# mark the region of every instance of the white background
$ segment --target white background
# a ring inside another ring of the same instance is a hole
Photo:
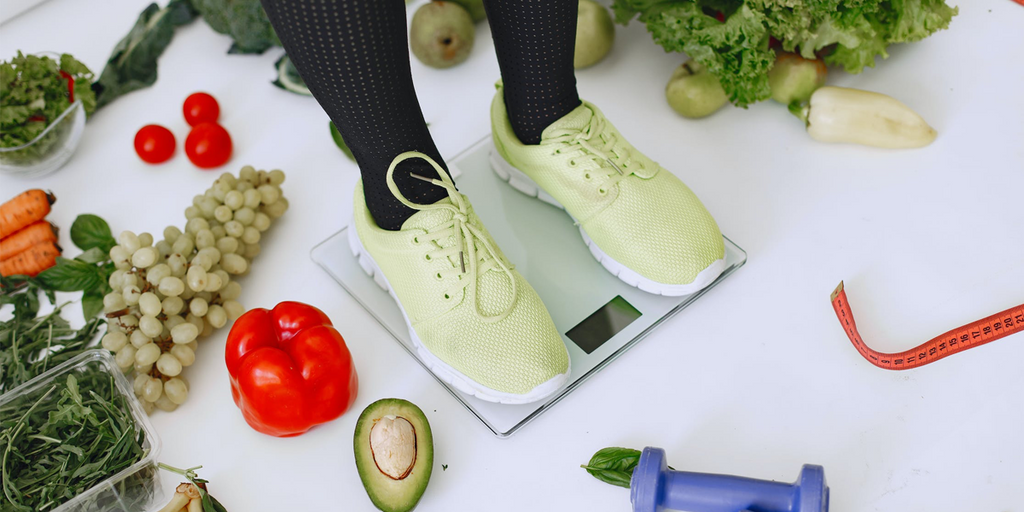
[[[249,429],[232,402],[222,354],[227,328],[201,343],[197,364],[187,370],[193,396],[179,411],[152,416],[164,443],[160,460],[181,467],[202,464],[216,496],[233,512],[300,510],[372,510],[354,467],[351,435],[359,410],[380,397],[403,397],[426,411],[436,439],[434,473],[419,511],[629,510],[628,491],[598,482],[578,467],[603,446],[664,446],[675,468],[792,481],[804,462],[825,465],[835,511],[1021,511],[1024,490],[1024,337],[1017,335],[917,370],[892,374],[862,361],[842,332],[827,298],[843,278],[864,338],[878,350],[901,351],[954,327],[1021,303],[1024,293],[1024,8],[1007,0],[964,0],[949,30],[916,44],[893,47],[891,58],[857,77],[834,71],[829,83],[879,91],[900,98],[926,118],[941,134],[934,144],[923,150],[890,151],[814,142],[782,106],[767,101],[745,110],[728,108],[701,122],[679,118],[664,103],[663,86],[683,56],[664,53],[637,22],[617,29],[617,45],[605,62],[577,74],[581,95],[597,104],[639,148],[684,179],[703,200],[726,233],[750,254],[746,266],[511,439],[497,440],[412,360],[367,313],[308,258],[309,249],[347,223],[357,169],[330,142],[326,116],[314,100],[272,87],[277,48],[261,56],[225,55],[231,42],[200,21],[180,29],[161,60],[155,86],[120,98],[90,119],[80,148],[65,168],[43,179],[0,178],[3,199],[33,186],[53,190],[59,198],[50,219],[64,228],[61,244],[75,254],[66,231],[77,214],[91,212],[106,218],[115,230],[160,232],[166,224],[184,225],[183,210],[217,175],[194,168],[179,149],[187,133],[180,106],[189,93],[201,90],[214,94],[235,144],[232,173],[245,164],[288,171],[284,191],[293,206],[265,238],[252,274],[243,279],[243,305],[266,308],[286,299],[312,303],[327,312],[347,340],[359,372],[360,394],[351,412],[296,439],[275,439]],[[132,0],[52,0],[0,27],[0,56],[48,50],[71,52],[97,72],[147,2]],[[412,61],[421,104],[442,154],[451,157],[489,131],[488,109],[498,71],[488,27],[481,23],[470,61],[450,70],[432,70]],[[178,155],[167,164],[142,164],[131,148],[135,130],[147,123],[164,124],[179,138]],[[178,479],[166,473],[167,491]]]

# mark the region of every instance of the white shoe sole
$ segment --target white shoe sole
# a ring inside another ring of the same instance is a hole
[[[583,240],[596,260],[607,270],[625,283],[649,293],[664,296],[683,296],[697,292],[706,287],[717,279],[727,267],[725,258],[714,261],[697,275],[693,282],[686,284],[667,284],[657,282],[643,276],[609,256],[588,235],[580,225],[579,230]],[[515,189],[527,195],[541,200],[564,211],[564,207],[554,198],[543,190],[527,175],[507,162],[492,145],[489,157],[492,169],[498,177],[507,182]]]
[[[513,394],[492,389],[475,381],[439,359],[426,348],[411,325],[407,314],[386,277],[362,244],[354,225],[349,225],[347,234],[350,247],[360,266],[374,281],[380,287],[389,293],[399,307],[407,326],[410,337],[414,344],[421,360],[437,377],[464,393],[474,396],[482,400],[503,404],[524,404],[539,401],[551,395],[565,384],[572,369],[567,367],[566,372],[555,376],[534,388],[526,394]]]

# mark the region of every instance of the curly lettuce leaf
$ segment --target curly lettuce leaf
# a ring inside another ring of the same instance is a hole
[[[619,22],[632,18],[631,12],[640,14],[639,20],[645,23],[654,40],[668,51],[684,52],[702,64],[719,79],[724,89],[733,103],[742,107],[769,98],[771,93],[766,74],[774,62],[775,54],[769,47],[769,37],[763,14],[737,2],[717,1],[667,1],[645,0],[617,0],[613,8]],[[713,14],[736,5],[724,23],[717,20]]]
[[[889,44],[918,41],[941,29],[945,29],[958,11],[941,0],[615,0],[613,10],[619,23],[625,24],[638,15],[656,41],[668,51],[683,51],[706,66],[710,72],[717,76],[734,104],[744,106],[770,97],[766,74],[773,64],[774,53],[768,46],[769,37],[776,38],[784,50],[799,53],[808,59],[823,57],[827,64],[841,66],[850,73],[859,73],[866,67],[873,67],[877,56],[888,57],[887,48]],[[715,18],[724,15],[724,24]]]

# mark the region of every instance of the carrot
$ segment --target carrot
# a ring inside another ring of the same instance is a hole
[[[48,241],[57,243],[57,228],[45,220],[40,220],[0,240],[0,260],[7,259],[40,243]]]
[[[57,200],[53,194],[39,189],[33,189],[24,192],[0,206],[0,238],[4,238],[36,221],[42,220],[50,211],[50,206]]]
[[[27,275],[33,277],[56,264],[56,258],[61,252],[60,248],[51,241],[38,244],[7,259],[0,260],[0,275],[6,276],[19,275]]]

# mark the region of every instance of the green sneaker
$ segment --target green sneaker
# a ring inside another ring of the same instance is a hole
[[[696,196],[678,178],[638,151],[621,135],[595,106],[585,101],[577,108],[545,129],[539,145],[523,145],[512,131],[500,86],[491,107],[493,149],[490,159],[495,173],[519,191],[566,210],[578,225],[584,241],[595,258],[609,271],[628,284],[653,294],[680,296],[697,292],[713,282],[726,268],[723,238],[715,221]]]
[[[400,231],[383,230],[376,225],[365,204],[361,180],[354,193],[354,216],[348,232],[350,245],[362,268],[395,299],[402,311],[421,359],[438,377],[462,391],[488,401],[510,404],[530,403],[548,397],[565,383],[570,373],[568,352],[545,306],[530,284],[513,268],[484,227],[466,197],[457,191],[450,177],[428,155],[408,151],[396,157],[386,175],[389,188],[400,202],[419,211],[405,221]],[[397,164],[409,158],[423,158],[437,170],[441,180],[424,180],[446,189],[450,197],[431,205],[414,204],[402,195],[393,181],[393,172]]]

